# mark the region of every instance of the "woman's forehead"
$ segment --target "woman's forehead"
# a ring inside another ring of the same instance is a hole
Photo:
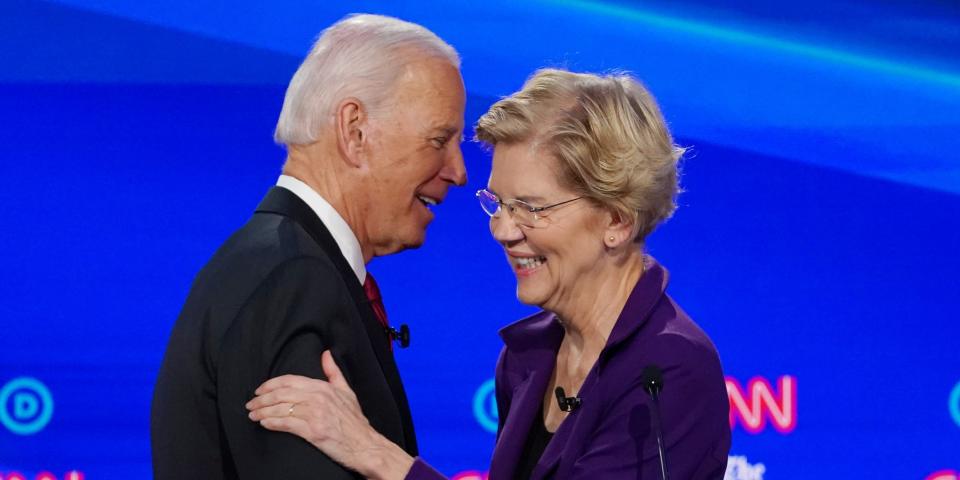
[[[526,148],[511,149],[495,151],[493,165],[488,183],[488,189],[502,199],[515,199],[531,203],[536,203],[551,200],[558,195],[569,193],[562,185],[558,173],[558,165],[549,156],[545,157],[541,155],[530,155]]]

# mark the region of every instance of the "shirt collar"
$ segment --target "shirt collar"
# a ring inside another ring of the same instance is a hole
[[[336,242],[342,254],[362,285],[365,281],[366,275],[365,264],[359,242],[353,231],[340,214],[312,188],[300,180],[288,175],[281,175],[275,185],[288,190],[304,201],[319,218]]]

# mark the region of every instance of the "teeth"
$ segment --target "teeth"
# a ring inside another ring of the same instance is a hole
[[[517,264],[522,268],[529,269],[538,267],[546,261],[545,257],[539,256],[541,257],[520,257],[516,258]]]
[[[417,195],[417,198],[422,202],[430,206],[435,206],[439,203],[434,199],[421,195]]]

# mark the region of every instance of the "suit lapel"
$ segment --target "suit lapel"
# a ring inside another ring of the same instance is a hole
[[[354,272],[326,227],[309,206],[289,190],[279,187],[272,187],[255,211],[259,213],[273,213],[289,217],[302,226],[327,254],[344,280],[352,299],[356,305],[375,355],[400,412],[404,434],[405,449],[414,456],[417,452],[417,446],[408,404],[397,367],[389,345],[389,338],[377,319],[368,299]]]
[[[577,395],[582,401],[581,407],[567,414],[567,417],[563,420],[542,454],[531,474],[531,479],[547,478],[555,469],[559,463],[573,433],[580,429],[579,425],[581,420],[585,415],[589,418],[593,412],[597,410],[597,399],[593,391],[596,380],[596,366],[588,374]],[[588,425],[593,424],[587,421]]]
[[[539,350],[527,353],[528,359],[523,362],[531,367],[524,379],[514,387],[509,412],[500,412],[507,417],[496,445],[491,464],[490,479],[513,478],[524,446],[535,421],[543,422],[540,412],[546,388],[553,370],[554,352],[547,350]]]

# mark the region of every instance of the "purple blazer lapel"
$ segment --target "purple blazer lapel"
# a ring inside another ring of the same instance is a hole
[[[490,480],[512,479],[528,436],[534,421],[542,421],[538,416],[543,393],[549,381],[552,370],[532,370],[529,375],[514,388],[510,410],[500,414],[507,414],[508,418],[496,444],[489,474]]]
[[[578,430],[577,426],[580,422],[579,421],[587,412],[587,404],[592,403],[590,399],[583,396],[579,395],[583,403],[581,407],[568,414],[554,434],[540,458],[531,474],[530,480],[541,479],[549,476],[555,469],[559,463],[566,448],[572,433]],[[591,371],[581,388],[581,392],[589,391],[589,386],[587,382],[591,382],[593,376]]]
[[[541,405],[555,365],[556,352],[563,337],[563,329],[556,321],[553,315],[547,312],[540,312],[502,329],[500,334],[511,353],[511,360],[503,373],[509,392],[504,392],[510,400],[508,410],[499,412],[506,419],[494,450],[489,476],[490,480],[512,479],[534,421],[544,421],[540,415]]]
[[[552,478],[554,472],[561,461],[565,452],[572,450],[576,452],[583,440],[572,440],[589,438],[596,424],[596,420],[601,411],[601,395],[598,387],[599,379],[598,365],[594,365],[585,378],[578,395],[581,399],[581,406],[572,412],[570,412],[557,429],[531,474],[531,480],[546,478]]]

